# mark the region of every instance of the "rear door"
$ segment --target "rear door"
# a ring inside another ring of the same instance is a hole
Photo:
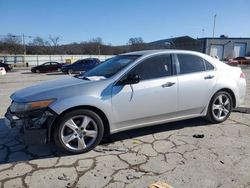
[[[59,68],[59,64],[56,62],[51,62],[51,66],[50,71],[57,71]]]
[[[200,114],[205,108],[209,101],[216,83],[217,75],[214,66],[210,63],[199,56],[191,54],[176,54],[177,67],[178,77],[178,86],[179,94],[178,98],[179,103],[178,108],[181,115],[189,115]]]
[[[49,71],[50,65],[51,65],[50,62],[46,62],[48,63],[44,63],[40,68],[40,69],[41,72],[45,72]]]
[[[84,70],[84,60],[79,60],[75,63],[74,63],[72,67],[73,71],[77,71],[75,72],[80,71]]]
[[[93,68],[94,60],[86,60],[84,63],[84,71],[87,71]]]

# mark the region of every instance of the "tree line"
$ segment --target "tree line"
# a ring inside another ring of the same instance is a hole
[[[5,54],[22,54],[26,51],[26,54],[41,54],[39,55],[48,54],[82,54],[99,55],[97,54],[106,55],[114,55],[127,52],[134,51],[150,49],[155,48],[145,43],[141,37],[134,37],[129,39],[126,45],[117,46],[113,46],[110,44],[103,44],[102,38],[98,37],[88,41],[79,42],[79,43],[76,42],[68,44],[60,44],[61,38],[57,36],[50,36],[47,40],[41,37],[37,37],[33,38],[32,42],[27,43],[29,44],[24,45],[21,37],[17,37],[9,34],[0,40],[0,53]]]

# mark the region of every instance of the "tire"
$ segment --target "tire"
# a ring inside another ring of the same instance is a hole
[[[40,73],[40,70],[36,70],[35,72],[38,73]]]
[[[212,98],[209,104],[206,117],[207,120],[213,123],[220,123],[225,121],[230,115],[232,110],[233,104],[231,95],[228,92],[222,91],[218,92],[212,97]]]
[[[68,74],[72,74],[73,72],[72,68],[71,70],[70,68],[67,72]]]
[[[104,128],[103,123],[100,117],[94,112],[90,110],[84,109],[74,110],[66,113],[59,121],[55,128],[54,135],[55,144],[66,153],[74,154],[78,154],[87,152],[93,149],[99,144],[103,137],[104,132]]]

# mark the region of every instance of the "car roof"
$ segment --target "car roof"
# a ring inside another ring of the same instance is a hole
[[[160,49],[162,50],[150,50],[138,51],[132,52],[121,54],[122,55],[136,55],[145,56],[143,57],[148,56],[156,54],[167,53],[173,53],[190,54],[199,56],[208,61],[218,68],[220,67],[222,69],[228,67],[226,64],[206,54],[195,51],[185,50],[166,49]]]
[[[161,49],[159,50],[146,50],[140,51],[130,52],[122,54],[123,55],[140,55],[142,56],[147,55],[151,55],[155,54],[167,52],[165,53],[181,53],[196,54],[202,54],[202,53],[194,51],[186,50],[182,50],[166,49]]]

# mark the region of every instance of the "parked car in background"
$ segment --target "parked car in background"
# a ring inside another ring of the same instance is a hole
[[[228,62],[229,65],[234,66],[243,65],[250,64],[250,60],[248,56],[248,58],[246,57],[237,57],[233,59],[229,59]]]
[[[76,72],[85,72],[90,70],[100,64],[100,60],[96,58],[86,58],[88,59],[84,59],[78,60],[72,64],[66,65],[66,64],[62,66],[61,70],[63,73],[67,73],[70,74]]]
[[[106,61],[110,60],[112,58],[108,58],[104,60],[99,63],[104,63]]]
[[[6,72],[5,68],[0,66],[0,75],[5,75],[6,73]]]
[[[64,65],[62,63],[54,62],[47,62],[38,66],[34,67],[31,68],[31,72],[36,73],[40,73],[51,72],[60,71],[62,66]]]
[[[103,136],[118,132],[142,127],[198,117],[203,117],[213,123],[222,123],[229,117],[232,109],[243,104],[246,90],[246,83],[245,76],[240,67],[232,67],[207,55],[197,52],[178,50],[150,50],[123,54],[116,56],[85,73],[75,76],[43,83],[20,90],[11,95],[12,102],[5,116],[5,124],[10,127],[21,126],[32,142],[37,139],[35,135],[39,135],[39,139],[43,141],[54,139],[57,146],[65,151],[73,153],[81,153],[89,151],[99,144]]]
[[[6,72],[8,72],[12,70],[13,68],[14,67],[10,64],[8,64],[0,62],[0,67],[4,67]]]

